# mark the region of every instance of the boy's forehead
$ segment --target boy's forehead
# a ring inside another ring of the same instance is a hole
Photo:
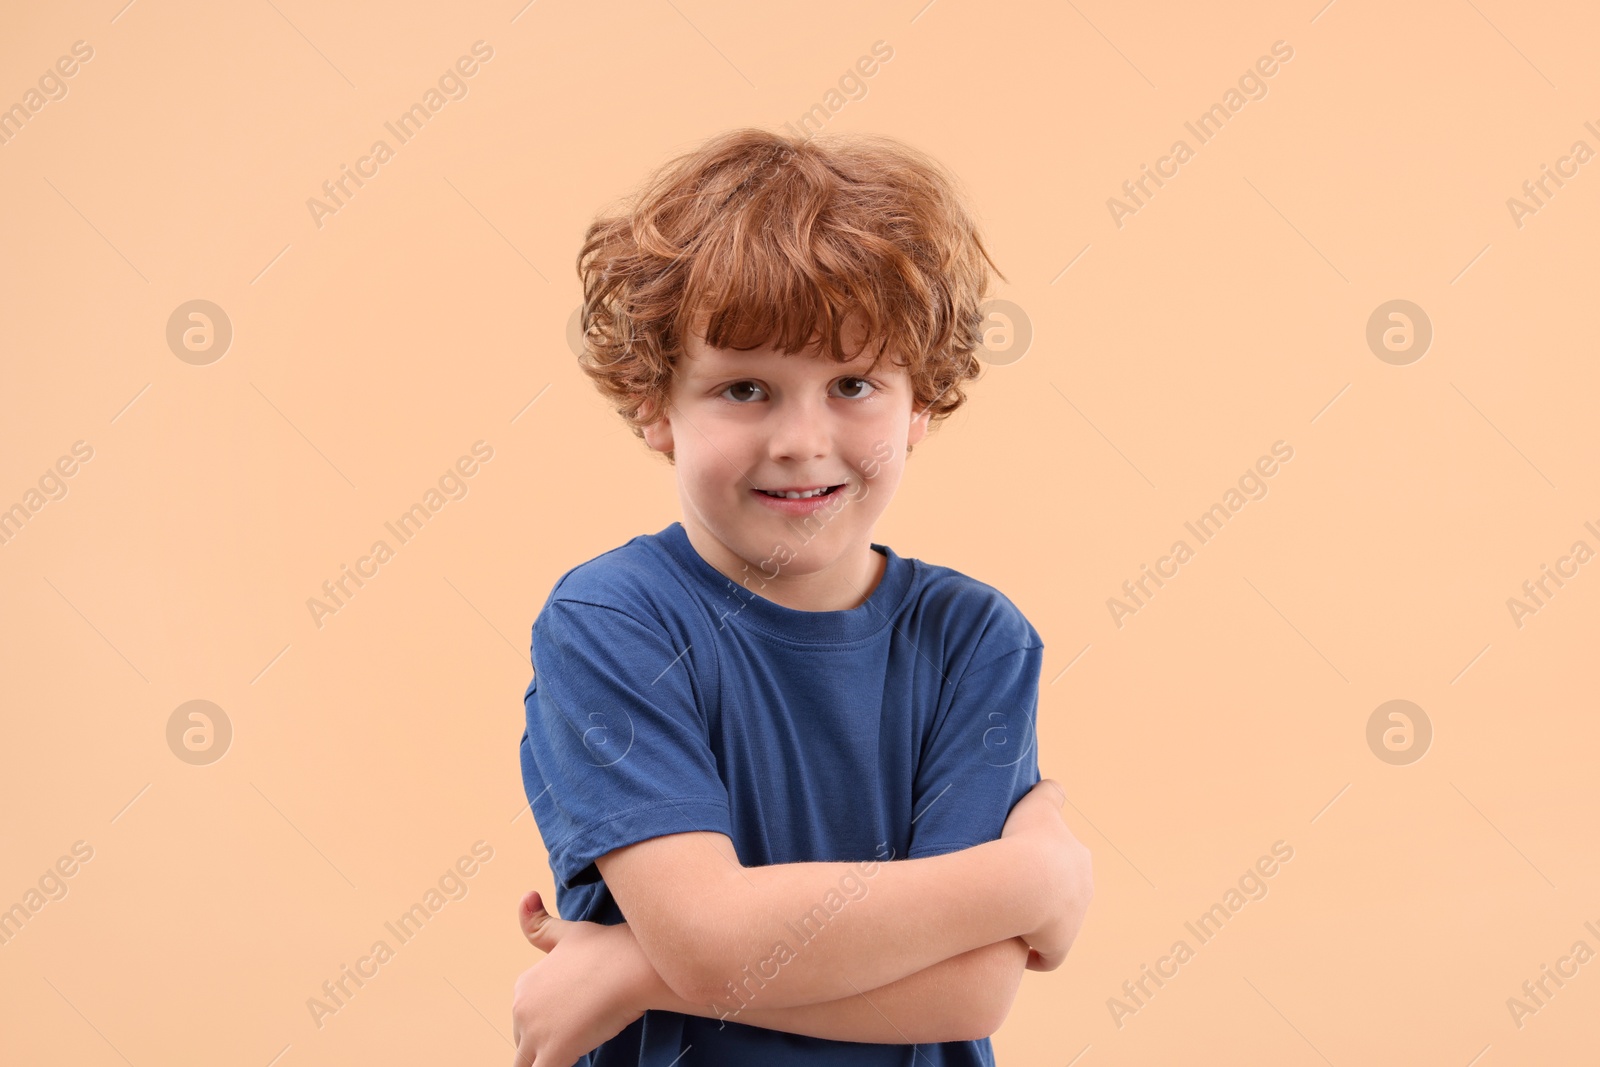
[[[864,369],[872,364],[877,354],[875,349],[864,351],[845,363],[840,363],[817,347],[786,355],[773,345],[748,350],[714,349],[701,342],[686,346],[684,366],[691,377],[712,376],[731,370],[737,371],[759,364],[781,367],[814,365],[833,374],[845,369]]]
[[[834,360],[828,351],[827,327],[820,320],[812,325],[809,344],[795,353],[785,354],[777,347],[780,337],[776,334],[755,348],[712,348],[705,338],[711,315],[703,306],[692,315],[681,350],[696,373],[716,373],[761,362],[796,364],[802,361],[828,364],[831,369],[864,370],[878,363],[881,348],[883,362],[894,363],[898,349],[893,342],[874,335],[863,312],[857,308],[846,312],[838,324],[840,340],[845,352],[855,354],[844,363]],[[771,323],[781,318],[770,309],[765,309],[765,321]]]
[[[895,365],[890,351],[885,351],[880,358],[878,343],[863,344],[852,358],[842,363],[836,360],[826,351],[825,343],[818,343],[794,353],[783,353],[774,341],[752,349],[712,348],[699,334],[690,338],[683,347],[680,369],[690,378],[714,377],[725,373],[745,371],[757,366],[778,370],[815,368],[820,373],[837,374],[852,371],[864,371],[876,365],[893,369]]]

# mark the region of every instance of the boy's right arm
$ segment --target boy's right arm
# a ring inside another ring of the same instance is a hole
[[[798,863],[744,868],[726,835],[701,831],[658,836],[608,853],[595,862],[648,959],[678,996],[703,1003],[725,996],[725,985],[761,967],[763,1006],[777,1008],[835,1000],[892,983],[962,953],[1021,935],[1037,954],[1028,966],[1045,971],[1061,964],[1075,937],[1093,892],[1089,855],[1059,817],[1065,793],[1047,778],[1016,804],[999,839],[945,855],[882,863],[865,879],[854,863]],[[859,899],[846,899],[839,890],[846,877],[866,882],[867,890]]]

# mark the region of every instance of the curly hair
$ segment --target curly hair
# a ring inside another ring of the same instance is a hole
[[[985,248],[955,178],[934,159],[886,136],[864,135],[790,136],[752,127],[725,132],[660,167],[618,214],[598,217],[589,225],[576,265],[583,286],[581,367],[641,440],[644,427],[664,413],[676,363],[691,329],[712,348],[746,350],[773,343],[787,355],[827,339],[826,353],[841,364],[856,357],[842,348],[840,331],[850,316],[861,316],[868,344],[878,340],[875,368],[891,343],[910,379],[916,411],[929,410],[931,428],[966,402],[960,384],[977,378],[989,268],[1005,280]]]

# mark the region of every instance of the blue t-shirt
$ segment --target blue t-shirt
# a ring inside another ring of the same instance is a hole
[[[886,546],[871,544],[888,561],[879,583],[862,606],[813,613],[782,606],[729,580],[698,555],[680,522],[654,535],[641,535],[562,574],[532,626],[532,680],[525,694],[526,730],[519,748],[525,791],[550,858],[561,917],[610,924],[625,920],[595,865],[596,858],[641,840],[690,830],[727,834],[744,866],[810,862],[879,862],[959,851],[998,838],[1011,807],[1040,779],[1034,729],[1043,646],[1027,618],[999,590],[951,569],[899,556]],[[725,1020],[651,1010],[580,1062],[589,1067],[668,1067],[692,1046],[679,1065],[993,1065],[990,1040],[917,1045],[833,1041],[740,1024],[732,1013],[741,1005],[760,1008],[759,977],[724,998]],[[829,899],[833,914],[870,888],[870,878],[857,877]],[[816,911],[811,925],[793,928],[790,951],[818,932],[830,915]]]

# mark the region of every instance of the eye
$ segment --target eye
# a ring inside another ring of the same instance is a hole
[[[877,388],[870,380],[859,377],[848,377],[838,380],[843,388],[852,388],[849,383],[855,383],[854,388],[858,389],[864,387],[869,391],[865,393],[856,392],[845,398],[852,399],[862,399],[873,394]]]
[[[732,384],[725,388],[718,396],[726,397],[736,404],[742,404],[747,401],[744,399],[736,399],[727,395],[733,391],[748,388],[761,392],[761,387],[752,381],[741,381]]]

